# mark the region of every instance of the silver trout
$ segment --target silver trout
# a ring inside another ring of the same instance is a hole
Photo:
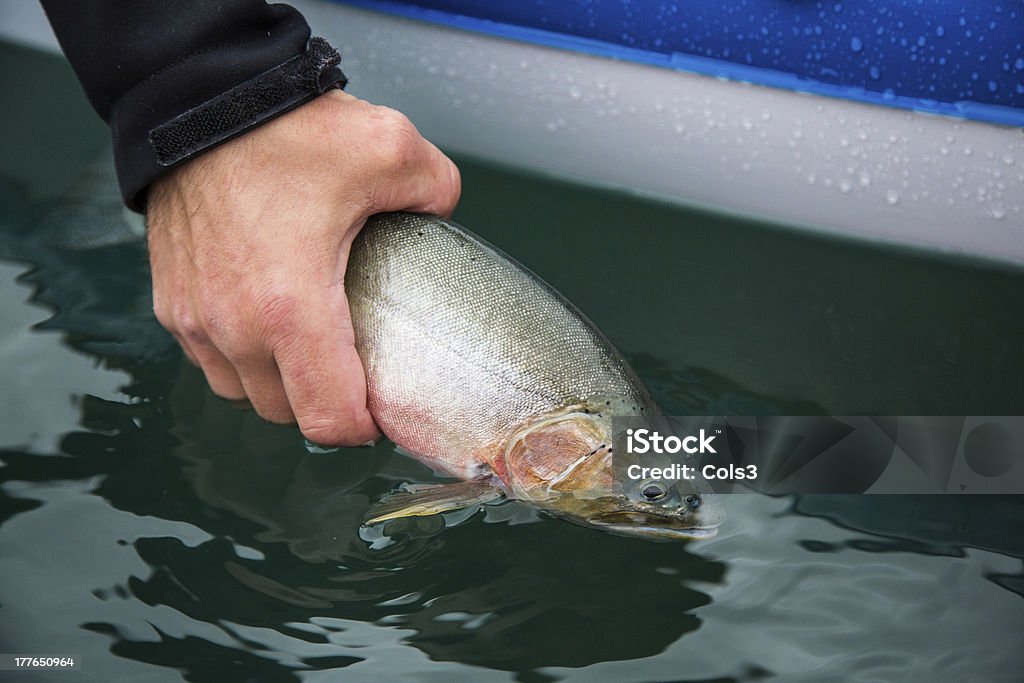
[[[438,472],[462,480],[451,484],[418,487],[388,496],[371,511],[368,525],[406,516],[430,515],[503,497],[523,501],[574,522],[621,534],[668,539],[713,536],[722,516],[715,501],[692,482],[682,481],[673,486],[615,482],[612,475],[612,416],[634,416],[656,423],[661,417],[648,392],[617,350],[571,303],[526,268],[455,223],[433,216],[394,212],[370,218],[352,246],[345,283],[352,314],[357,349],[367,372],[369,410],[384,434],[403,450]]]

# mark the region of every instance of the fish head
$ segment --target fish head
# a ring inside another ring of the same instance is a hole
[[[506,483],[514,497],[529,502],[570,521],[616,534],[659,540],[679,540],[713,537],[724,518],[721,506],[704,482],[683,479],[671,482],[622,480],[614,476],[611,418],[586,407],[570,409],[544,418],[517,433],[505,451],[504,466]]]
[[[724,519],[724,511],[716,496],[701,482],[682,480],[668,482],[656,480],[625,482],[609,496],[597,498],[593,507],[588,513],[587,524],[615,534],[662,540],[699,539],[713,537]]]

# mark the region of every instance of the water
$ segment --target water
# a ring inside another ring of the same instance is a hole
[[[1018,497],[845,496],[729,498],[729,518],[716,540],[691,544],[660,544],[615,537],[540,516],[514,503],[492,507],[447,530],[439,520],[424,520],[381,549],[359,537],[359,520],[372,501],[401,481],[432,481],[431,473],[385,444],[373,448],[309,454],[297,429],[270,426],[214,397],[151,317],[144,249],[123,222],[102,160],[106,133],[89,112],[66,68],[53,58],[2,46],[0,84],[10,94],[0,128],[0,358],[6,394],[0,432],[0,651],[79,654],[84,668],[72,676],[18,674],[19,680],[674,681],[1017,681],[1024,662],[1018,643],[1024,624],[1024,505]],[[554,182],[461,159],[466,195],[456,218],[519,258],[570,297],[620,346],[668,412],[771,414],[1021,414],[1024,272],[974,262],[836,241]],[[96,224],[118,226],[115,245],[87,239]]]

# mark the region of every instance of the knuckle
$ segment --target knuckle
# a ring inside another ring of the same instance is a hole
[[[223,338],[219,344],[218,349],[227,361],[237,368],[245,368],[257,364],[260,360],[262,355],[258,347],[254,345],[244,337],[230,335]]]
[[[238,323],[230,309],[225,308],[224,302],[207,299],[201,303],[201,309],[195,316],[202,327],[208,341],[208,345],[213,346],[227,357],[229,349],[234,355],[244,354],[244,335],[240,334],[238,328]]]
[[[381,164],[387,169],[393,173],[399,174],[412,165],[414,159],[419,146],[420,137],[418,132],[409,119],[403,114],[395,110],[385,108],[379,115],[377,125],[377,151]]]
[[[176,332],[189,343],[205,345],[209,345],[210,340],[202,323],[198,317],[189,309],[179,309],[175,317],[175,324]]]
[[[208,339],[212,340],[216,340],[224,336],[226,326],[223,317],[213,308],[209,307],[205,307],[198,313],[196,317]]]
[[[154,314],[160,325],[172,333],[176,331],[172,314],[171,309],[163,298],[155,295],[153,306]]]
[[[415,129],[407,116],[398,110],[384,106],[378,106],[375,108],[376,118],[383,130],[389,130],[398,132],[415,131]]]

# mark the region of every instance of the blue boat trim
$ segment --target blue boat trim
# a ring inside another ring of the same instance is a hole
[[[657,50],[647,47],[651,40],[651,26],[634,34],[623,33],[617,42],[581,35],[569,18],[579,19],[579,7],[562,7],[555,17],[545,16],[543,22],[564,31],[484,18],[481,13],[524,22],[524,12],[537,12],[532,3],[521,3],[529,7],[498,7],[480,0],[420,0],[416,4],[386,0],[333,0],[343,4],[508,39],[743,82],[927,113],[1018,127],[1024,126],[1024,53],[1021,46],[1024,22],[1024,3],[1008,3],[1014,7],[1003,14],[1006,31],[989,30],[987,51],[969,73],[958,67],[956,77],[939,74],[924,56],[899,63],[885,61],[883,66],[867,66],[862,58],[853,66],[851,58],[883,47],[880,40],[855,37],[861,31],[849,29],[849,24],[833,25],[833,32],[845,27],[841,44],[832,41],[830,50],[815,60],[819,72],[832,81],[809,76],[806,62],[802,73],[766,67],[748,51],[739,56],[753,64],[720,58],[720,53],[732,54],[721,42],[697,48],[692,41],[680,47],[712,53],[709,57],[686,51],[668,51],[673,45],[662,41]],[[769,0],[738,0],[748,24],[755,23],[767,10],[795,12],[804,9]],[[927,21],[933,34],[953,36],[953,30],[931,18]],[[968,26],[986,19],[973,16],[970,24],[957,20],[953,25],[973,36]],[[607,21],[580,33],[608,35]],[[928,10],[955,9],[963,16],[964,8],[941,1]],[[922,33],[903,25],[903,33],[925,43]],[[708,0],[692,0],[686,11],[704,8]],[[904,0],[892,4],[903,8],[922,4]],[[818,3],[814,7],[842,7],[841,3]],[[889,40],[906,45],[908,39],[889,36]],[[440,8],[455,8],[477,14],[455,12]],[[651,6],[669,6],[664,2],[647,2]],[[990,19],[985,27],[1001,26]],[[876,28],[871,38],[883,36]],[[725,11],[716,1],[718,14]],[[746,11],[757,8],[761,14]],[[528,21],[539,23],[535,16]]]

